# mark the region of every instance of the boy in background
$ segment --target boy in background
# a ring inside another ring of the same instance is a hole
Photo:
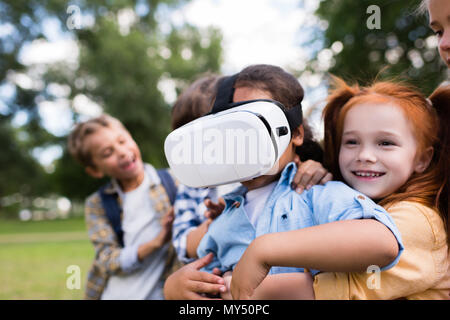
[[[166,270],[170,269],[174,260],[170,244],[173,213],[167,191],[162,184],[160,176],[152,165],[143,163],[139,148],[130,134],[120,121],[106,114],[76,125],[68,139],[68,148],[71,155],[85,167],[86,173],[95,178],[110,177],[111,181],[86,199],[85,216],[90,239],[95,249],[95,258],[89,273],[85,299],[163,299],[163,283]]]

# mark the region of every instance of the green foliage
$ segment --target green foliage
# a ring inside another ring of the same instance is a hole
[[[84,200],[86,196],[94,192],[102,185],[106,183],[106,179],[97,180],[87,175],[83,167],[70,156],[68,152],[64,152],[62,157],[56,162],[54,174],[49,175],[49,184],[50,186],[49,191],[53,193],[68,196],[72,199]]]
[[[9,124],[6,119],[0,116],[0,144],[2,148],[0,155],[0,197],[6,195],[20,191],[23,194],[28,195],[37,194],[39,189],[43,187],[45,183],[43,170],[34,160],[31,156],[20,144],[16,137],[16,133]]]
[[[219,72],[222,56],[220,32],[214,29],[199,30],[190,25],[169,25],[164,16],[187,2],[182,0],[161,0],[77,1],[69,2],[57,0],[36,1],[16,1],[0,0],[0,21],[15,27],[12,35],[0,38],[0,85],[5,83],[14,84],[15,95],[10,101],[6,101],[7,109],[4,113],[11,119],[20,111],[26,111],[28,121],[18,129],[26,139],[20,141],[20,154],[24,154],[30,163],[17,162],[18,155],[11,154],[0,159],[9,167],[29,173],[15,180],[20,184],[24,184],[24,177],[32,175],[27,171],[37,167],[47,182],[45,187],[37,189],[42,194],[57,192],[69,197],[83,198],[105,181],[96,181],[88,177],[82,168],[68,156],[65,146],[65,136],[55,137],[44,129],[37,106],[38,101],[57,101],[48,89],[48,85],[54,83],[66,86],[70,92],[67,98],[71,106],[75,97],[83,95],[100,105],[104,111],[120,119],[138,143],[145,161],[150,162],[157,167],[167,166],[163,152],[163,142],[170,130],[170,106],[166,101],[160,88],[162,82],[170,82],[175,94],[180,92],[188,83],[203,72]],[[30,66],[22,65],[19,58],[20,51],[24,45],[36,39],[45,38],[42,25],[49,18],[59,21],[60,33],[65,34],[77,42],[79,49],[79,60],[76,66],[60,62],[46,66],[39,78],[43,86],[24,88],[11,81],[11,74],[30,71]],[[64,156],[56,162],[53,175],[46,175],[30,155],[34,147],[43,147],[56,144],[63,147]],[[78,29],[69,30],[67,23],[71,16],[67,10],[69,5],[76,5],[83,18],[89,16],[94,20],[92,25],[83,25]],[[126,25],[119,22],[123,13],[133,20]],[[10,134],[5,136],[11,146],[18,144],[14,137]],[[73,109],[73,121],[86,118]],[[5,187],[0,180],[0,194]]]
[[[322,1],[316,13],[322,19],[328,21],[328,27],[324,33],[326,49],[339,40],[343,45],[343,50],[339,53],[334,55],[335,64],[329,69],[330,73],[346,78],[366,82],[374,80],[377,76],[391,78],[403,78],[423,89],[425,93],[430,93],[441,82],[446,78],[447,67],[440,61],[437,47],[428,47],[426,43],[431,40],[432,31],[427,27],[428,22],[426,17],[418,15],[415,11],[421,1],[365,0],[337,0],[333,1]],[[381,28],[372,30],[367,27],[367,20],[372,16],[373,12],[367,13],[367,8],[371,5],[376,5],[380,8]]]

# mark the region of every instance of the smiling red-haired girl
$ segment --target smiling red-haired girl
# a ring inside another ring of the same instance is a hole
[[[412,299],[449,299],[450,283],[447,228],[449,205],[449,162],[450,148],[448,124],[450,120],[450,85],[440,87],[427,99],[416,90],[407,85],[391,82],[379,82],[369,87],[350,86],[340,79],[336,79],[337,86],[324,110],[325,130],[325,146],[327,161],[335,178],[341,179],[357,190],[367,194],[388,210],[399,228],[405,248],[398,264],[390,270],[382,272],[381,288],[373,290],[361,285],[372,274],[332,273],[318,275],[315,280],[316,298],[385,299],[407,298]]]
[[[334,272],[330,270],[316,274],[312,286],[305,285],[297,289],[303,292],[313,292],[315,299],[449,299],[450,285],[447,227],[449,204],[449,162],[450,148],[448,124],[450,120],[450,85],[440,87],[427,99],[417,90],[407,85],[394,82],[377,82],[368,87],[352,86],[335,77],[336,88],[332,91],[324,110],[326,163],[334,178],[369,196],[385,208],[394,220],[401,234],[404,250],[396,266],[380,273],[379,283],[372,284],[373,272]],[[256,270],[269,269],[273,266],[291,266],[315,269],[316,265],[298,257],[295,248],[272,255],[266,248],[250,245],[234,270],[231,288],[233,298],[247,298],[262,280]],[[297,230],[273,235],[281,243],[298,243],[298,249],[302,246],[297,237],[304,230]]]

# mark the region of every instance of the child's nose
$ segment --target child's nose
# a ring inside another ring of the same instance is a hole
[[[362,147],[359,152],[357,160],[363,162],[376,162],[376,157],[372,149],[368,147]]]
[[[117,148],[118,155],[121,157],[123,157],[127,156],[128,152],[128,149],[123,145],[119,145]]]
[[[440,40],[439,45],[441,51],[446,51],[450,50],[450,32],[445,32]]]

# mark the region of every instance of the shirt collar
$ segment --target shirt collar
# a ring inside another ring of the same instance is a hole
[[[294,162],[289,162],[283,170],[277,184],[273,190],[277,189],[280,185],[285,185],[290,186],[294,178],[297,171],[297,168]],[[246,194],[247,194],[248,190],[245,186],[241,185],[233,191],[225,195],[224,198],[231,199],[235,198],[237,196],[241,196],[245,198]]]
[[[224,199],[232,199],[238,196],[246,197],[245,196],[248,191],[248,188],[243,185],[241,185],[237,187],[237,188],[223,196]]]
[[[294,178],[297,171],[297,167],[295,163],[296,162],[289,162],[285,167],[282,172],[278,183],[277,186],[282,184],[290,186]]]
[[[154,167],[144,162],[144,166],[145,174],[149,177],[150,183],[149,187],[151,188],[161,183],[160,179]],[[110,183],[106,185],[106,187],[102,191],[106,194],[114,194],[122,195],[123,193],[117,180],[118,179],[112,178]]]
[[[110,182],[106,184],[107,185],[103,188],[102,192],[105,194],[113,194],[117,193],[116,188],[114,185],[113,180],[110,181]]]

